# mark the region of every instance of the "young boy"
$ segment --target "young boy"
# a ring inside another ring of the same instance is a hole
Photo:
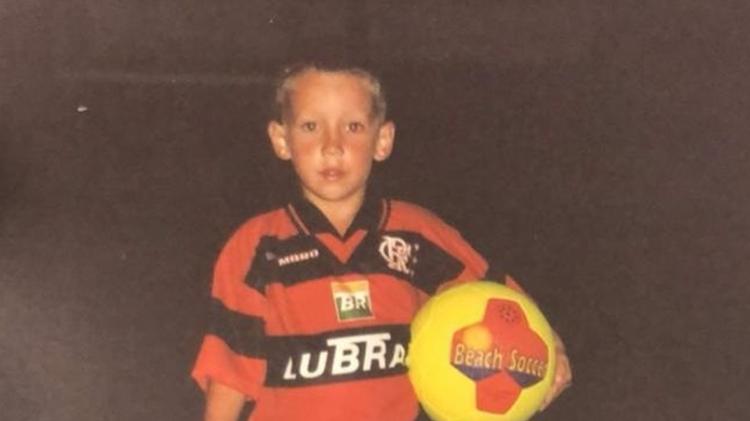
[[[276,157],[291,162],[299,182],[302,197],[284,207],[250,219],[235,232],[221,252],[215,268],[212,295],[212,320],[192,374],[206,393],[205,421],[296,421],[340,421],[365,420],[412,421],[418,417],[419,407],[406,374],[404,362],[412,317],[432,293],[453,283],[485,278],[488,268],[486,261],[465,242],[458,232],[424,209],[403,202],[376,197],[366,188],[373,162],[388,159],[393,147],[395,127],[386,117],[386,101],[379,81],[365,70],[349,67],[330,67],[308,64],[289,69],[276,87],[277,117],[268,124],[268,132]],[[557,377],[548,403],[570,382],[570,370],[560,341]]]

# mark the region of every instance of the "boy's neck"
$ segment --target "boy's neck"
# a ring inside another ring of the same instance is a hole
[[[334,202],[327,201],[312,197],[306,197],[311,202],[321,211],[341,237],[345,234],[351,225],[354,219],[364,203],[364,193],[362,193],[346,199]]]

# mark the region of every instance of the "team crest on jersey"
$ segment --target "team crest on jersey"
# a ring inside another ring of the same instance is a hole
[[[369,287],[369,283],[366,279],[357,281],[341,282],[332,282],[331,284],[333,299],[335,304],[337,317],[340,322],[367,319],[374,317]]]
[[[419,244],[409,244],[403,239],[399,237],[387,235],[383,235],[379,248],[380,255],[384,258],[389,268],[396,271],[412,276],[414,275],[414,271],[411,266],[415,261],[414,254],[419,248]]]

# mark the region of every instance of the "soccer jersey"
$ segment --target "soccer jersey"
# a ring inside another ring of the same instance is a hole
[[[204,339],[192,375],[203,389],[209,380],[224,384],[244,394],[252,406],[250,421],[307,420],[335,421],[368,420],[411,421],[417,416],[418,404],[407,376],[404,363],[409,337],[409,325],[416,312],[429,296],[448,283],[478,279],[486,274],[486,261],[466,243],[458,232],[424,209],[396,200],[367,198],[345,235],[339,235],[322,213],[312,203],[302,200],[250,219],[235,232],[220,254],[214,272],[210,329]]]

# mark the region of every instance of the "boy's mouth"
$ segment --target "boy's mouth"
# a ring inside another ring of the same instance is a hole
[[[320,175],[326,180],[330,181],[334,181],[339,179],[344,175],[343,171],[339,169],[329,168],[330,169],[325,169],[321,171],[320,170]]]

